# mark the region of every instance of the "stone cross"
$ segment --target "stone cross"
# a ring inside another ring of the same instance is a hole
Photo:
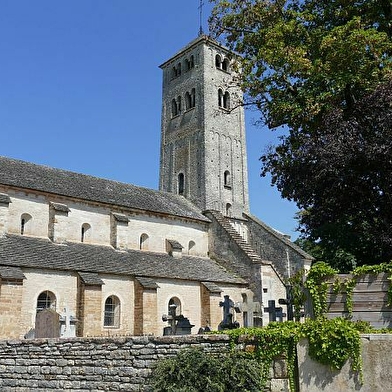
[[[228,329],[238,328],[239,327],[239,323],[237,321],[233,321],[233,314],[232,310],[233,310],[238,313],[241,312],[239,304],[235,304],[229,297],[229,295],[225,295],[224,297],[224,301],[219,302],[219,306],[223,308],[223,319],[221,323],[219,324],[218,328],[219,330]]]
[[[73,320],[73,316],[71,313],[68,308],[64,308],[64,310],[60,318],[61,326],[60,331],[61,337],[74,337],[76,336],[76,332],[74,322],[72,325],[71,322],[72,318]]]
[[[234,306],[234,302],[230,299],[228,295],[225,295],[224,297],[224,301],[220,301],[219,306],[223,308],[223,324],[228,325],[232,323],[232,319],[233,315],[232,316],[231,310]]]

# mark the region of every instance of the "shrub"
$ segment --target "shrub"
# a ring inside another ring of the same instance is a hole
[[[248,356],[244,353],[238,352],[229,353],[225,355],[220,354],[219,356],[207,352],[199,348],[181,350],[176,356],[158,361],[157,365],[153,370],[151,382],[155,392],[223,392],[227,391],[238,392],[254,392],[259,391],[263,388],[261,365],[257,359]]]

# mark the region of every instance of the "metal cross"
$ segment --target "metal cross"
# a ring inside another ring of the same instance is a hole
[[[200,0],[200,4],[198,8],[199,10],[199,17],[200,21],[199,19],[200,25],[199,32],[199,36],[203,35],[204,31],[203,33],[202,20],[202,12],[204,4],[203,0]]]

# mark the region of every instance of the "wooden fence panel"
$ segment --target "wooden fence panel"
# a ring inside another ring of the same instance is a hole
[[[357,278],[357,283],[353,290],[352,297],[353,307],[351,317],[352,321],[366,321],[376,328],[392,328],[392,308],[388,303],[388,292],[391,282],[388,278],[388,274],[384,273],[380,274],[368,274]],[[327,295],[327,317],[331,318],[340,317],[350,317],[347,307],[347,293],[334,293],[332,285]],[[341,280],[353,278],[353,276],[341,274],[339,276]]]

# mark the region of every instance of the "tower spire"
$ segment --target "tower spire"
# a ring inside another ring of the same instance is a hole
[[[202,13],[204,4],[203,0],[200,0],[200,3],[198,8],[199,10],[199,36],[203,35],[204,34],[202,25],[203,21],[203,15]]]

